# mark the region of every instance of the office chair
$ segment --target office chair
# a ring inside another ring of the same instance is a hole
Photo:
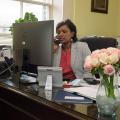
[[[117,40],[115,38],[109,37],[83,37],[85,38],[81,38],[80,41],[82,42],[86,42],[88,45],[91,51],[91,52],[97,49],[99,49],[111,47],[115,47],[116,48],[118,44]]]
[[[98,37],[94,36],[96,37],[85,37],[80,39],[81,42],[86,42],[88,45],[91,52],[95,50],[100,49],[111,47],[115,47],[115,49],[118,45],[117,39],[110,37]],[[96,74],[95,76],[96,78],[100,78],[99,74]]]

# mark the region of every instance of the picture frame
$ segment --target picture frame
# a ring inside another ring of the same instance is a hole
[[[91,12],[95,12],[107,14],[108,12],[108,0],[91,0]]]

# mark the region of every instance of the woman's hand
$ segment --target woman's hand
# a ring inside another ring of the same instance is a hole
[[[59,47],[59,44],[54,43],[53,47],[53,51],[55,54],[58,49]]]
[[[55,36],[54,38],[54,42],[53,49],[54,53],[58,50],[59,46],[59,44],[63,43],[62,42],[59,38],[59,36]]]

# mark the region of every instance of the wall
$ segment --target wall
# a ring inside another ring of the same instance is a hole
[[[78,30],[78,36],[94,35],[111,36],[117,36],[118,32],[119,29],[120,32],[120,26],[119,28],[117,31],[118,21],[118,6],[119,8],[118,2],[120,2],[119,0],[109,0],[109,3],[108,14],[97,13],[95,12],[91,12],[91,0],[74,0],[74,9],[75,7],[74,13],[74,17],[73,19],[77,26]],[[120,16],[119,14],[119,18],[120,20]]]
[[[72,20],[73,20],[74,12],[74,2],[73,1],[75,0],[53,0],[53,6],[52,11],[53,9],[52,19],[54,19],[54,28],[56,28],[57,23],[58,23],[63,20],[65,19],[69,19],[68,18]],[[54,33],[56,34],[55,30]],[[69,8],[68,6],[69,4]]]
[[[118,0],[118,23],[117,28],[118,26],[117,33],[117,34],[120,38],[120,0]]]
[[[108,36],[112,36],[116,37],[120,36],[120,0],[109,0],[108,10],[108,14],[97,13],[95,12],[91,12],[91,0],[53,0],[54,4],[53,11],[54,11],[53,16],[54,21],[55,19],[55,25],[62,20],[69,18],[76,24],[78,31],[78,37],[80,37],[90,35],[90,36],[93,35]]]
[[[56,24],[63,19],[63,0],[58,0],[60,1],[56,0],[53,0],[53,12],[52,16],[53,14],[52,18],[54,21],[54,35],[56,32],[55,33]]]
[[[69,19],[73,20],[74,14],[74,0],[63,0],[63,19]]]
[[[75,4],[74,6],[74,0],[53,0],[53,12],[52,17],[56,22],[56,23],[60,22],[60,21],[65,19],[69,19],[73,20],[74,12],[74,8]]]

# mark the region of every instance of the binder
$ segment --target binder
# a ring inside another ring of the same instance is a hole
[[[61,89],[62,90],[58,90],[55,95],[53,99],[53,101],[63,103],[68,103],[81,104],[90,104],[94,102],[93,100],[80,95],[76,95],[78,94],[68,92]],[[65,99],[66,95],[68,98],[68,96],[72,98],[76,98],[74,99]],[[79,97],[83,98],[85,99],[75,99]]]

